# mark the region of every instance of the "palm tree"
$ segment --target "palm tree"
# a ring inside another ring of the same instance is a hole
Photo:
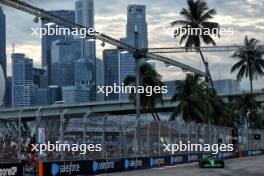
[[[161,80],[161,76],[150,64],[146,63],[142,63],[140,66],[139,72],[140,76],[140,85],[144,87],[145,90],[149,87],[153,88],[158,86],[161,90],[164,85],[164,84]],[[156,104],[160,103],[163,104],[163,100],[162,93],[155,93],[157,92],[151,90],[150,92],[144,91],[142,92],[144,93],[140,93],[140,100],[141,110],[144,112],[150,112],[155,120],[160,122],[160,118],[155,108]],[[135,76],[130,75],[125,78],[124,82],[124,86],[135,85],[136,80]],[[134,102],[134,105],[136,102],[136,96],[135,92],[131,92],[129,96],[130,101]],[[167,140],[163,135],[163,140],[165,144],[167,144]]]
[[[206,100],[211,107],[207,110],[211,110],[209,117],[212,124],[222,126],[233,126],[234,118],[232,107],[228,104],[223,102],[217,95],[216,91],[212,89],[207,89],[206,98]]]
[[[259,42],[258,40],[254,38],[250,39],[249,40],[247,36],[245,36],[244,45],[245,46],[241,48],[232,55],[232,57],[239,59],[237,63],[235,63],[231,69],[231,73],[235,72],[233,71],[238,71],[237,76],[237,80],[241,80],[244,77],[248,77],[250,82],[251,95],[253,92],[253,83],[252,83],[254,78],[257,79],[260,75],[260,77],[264,75],[264,60],[261,58],[262,56],[261,52],[258,51],[257,45]]]
[[[146,91],[147,86],[152,88],[157,86],[161,88],[165,85],[164,84],[161,80],[161,75],[157,73],[157,72],[151,65],[147,63],[144,63],[140,65],[140,85],[144,87]],[[151,96],[149,92],[145,91],[144,92],[140,94],[140,98],[141,110],[144,112],[151,112],[154,118],[155,119],[160,120],[159,115],[155,112],[155,108],[156,104],[161,103],[163,104],[163,100],[162,93],[156,93],[155,91],[151,91]],[[125,78],[124,83],[125,86],[131,85],[135,85],[135,76],[130,75]],[[135,103],[136,99],[136,94],[133,92],[129,94],[129,99]]]
[[[212,87],[213,89],[213,84],[212,79],[208,66],[208,64],[203,55],[203,54],[200,49],[201,43],[203,42],[208,45],[211,44],[215,46],[216,44],[211,35],[214,35],[220,37],[218,30],[214,30],[219,28],[219,24],[214,22],[210,22],[209,20],[213,18],[213,17],[216,13],[215,9],[211,9],[209,10],[207,3],[203,0],[187,0],[188,8],[188,9],[183,8],[180,13],[183,16],[184,20],[177,20],[172,22],[170,26],[175,26],[182,25],[180,29],[179,27],[175,32],[175,33],[179,34],[179,31],[184,28],[185,29],[198,29],[202,31],[202,35],[198,34],[187,33],[181,36],[180,43],[181,45],[185,40],[185,46],[188,51],[188,48],[193,47],[197,48],[197,52],[199,52],[206,69],[206,73],[207,73]],[[210,35],[203,35],[206,31],[210,31]],[[177,37],[177,35],[173,36]]]
[[[250,94],[246,94],[244,93],[243,95],[235,98],[234,101],[234,106],[237,114],[240,119],[238,120],[243,124],[247,123],[246,124],[248,125],[253,123],[251,122],[254,122],[257,113],[260,108],[260,103],[257,102],[254,95]]]
[[[206,84],[200,80],[198,76],[189,74],[185,77],[187,78],[183,81],[177,81],[176,84],[177,85],[176,90],[176,94],[172,97],[171,101],[174,102],[178,102],[178,104],[172,114],[170,118],[170,120],[175,120],[175,119],[178,115],[182,115],[183,120],[187,122],[196,122],[200,123],[209,120],[205,117],[208,115],[207,113],[210,107],[205,100],[205,92],[204,92]]]

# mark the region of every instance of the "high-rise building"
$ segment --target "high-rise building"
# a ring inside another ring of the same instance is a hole
[[[49,104],[48,97],[48,88],[38,88],[36,91],[36,105],[39,106],[43,105],[47,105]]]
[[[6,107],[11,107],[12,105],[12,77],[7,77],[6,80],[6,98],[7,96],[6,101]]]
[[[78,59],[83,59],[85,63],[85,65],[88,65],[88,70],[85,71],[85,73],[89,74],[90,78],[88,81],[85,81],[90,84],[86,86],[89,87],[90,93],[90,101],[96,101],[96,46],[95,41],[91,39],[89,40],[85,39],[81,39],[83,43],[82,44],[82,54],[80,58]],[[94,28],[94,0],[77,0],[75,4],[75,22],[84,26],[88,28]]]
[[[173,80],[171,81],[164,81],[164,85],[167,86],[167,93],[164,93],[163,96],[164,99],[170,99],[175,95],[176,91],[176,86],[177,88],[176,81],[177,80]]]
[[[74,85],[74,62],[80,58],[81,56],[81,41],[79,40],[75,40],[71,39],[73,40],[57,40],[52,43],[51,58],[51,75],[52,73],[51,81],[51,85],[56,85],[60,87],[65,86],[70,86]]]
[[[239,91],[240,89],[240,82],[236,80],[228,79],[224,79],[222,80],[217,80],[213,81],[213,84],[215,89],[217,93],[223,93],[232,92]]]
[[[128,52],[120,52],[120,58],[119,73],[120,77],[119,78],[120,84],[124,83],[124,79],[125,80],[127,76],[135,76],[135,60],[132,54]],[[128,100],[129,96],[128,92],[120,95],[120,100]]]
[[[114,84],[119,85],[119,80],[120,76],[119,69],[119,60],[120,56],[119,51],[118,49],[105,49],[103,52],[103,58],[104,82],[104,86],[113,86]],[[112,93],[107,96],[105,96],[105,100],[108,101],[120,100],[119,99],[119,94],[116,94]]]
[[[74,62],[74,75],[75,85],[81,85],[85,86],[90,84],[91,76],[92,78],[92,74],[93,73],[89,72],[89,66],[87,62],[84,61],[86,60],[80,59],[79,59]]]
[[[129,5],[127,8],[127,17],[126,36],[126,42],[131,45],[134,46],[136,46],[140,48],[148,48],[148,32],[146,18],[146,9],[145,5]],[[139,32],[138,33],[138,41],[134,40],[136,39],[135,35],[135,31]]]
[[[103,60],[98,58],[96,60],[96,86],[102,86],[104,85],[103,70]],[[100,94],[97,93],[96,96],[96,101],[104,101],[104,95]]]
[[[126,34],[126,38],[122,38],[121,41],[122,41],[133,46],[135,46],[141,48],[148,48],[148,32],[146,18],[146,7],[143,5],[129,5],[127,8],[127,17]],[[134,76],[135,74],[135,60],[134,55],[130,53],[125,51],[121,51],[119,59],[120,59],[119,66],[119,82],[122,84],[127,76],[130,75]],[[120,100],[128,100],[129,94],[121,94],[120,96]],[[134,32],[138,32],[138,36],[136,37]]]
[[[0,6],[0,64],[2,67],[4,73],[5,79],[6,77],[6,21],[5,14],[4,14],[2,9]]]
[[[6,65],[6,18],[4,13],[3,12],[2,8],[0,6],[0,64],[2,67],[4,75],[4,79],[6,80],[6,72],[7,74]],[[7,101],[8,97],[8,95],[9,94],[5,93],[3,101],[3,105],[5,105]]]
[[[39,88],[46,88],[48,87],[48,83],[46,74],[46,70],[41,68],[33,68],[33,81],[35,85]]]
[[[75,4],[75,22],[84,26],[88,28],[94,28],[94,0],[77,0]]]
[[[62,101],[62,91],[61,87],[54,85],[50,86],[48,88],[48,104],[55,104],[57,102]]]
[[[89,102],[90,100],[90,92],[89,87],[83,86],[65,86],[63,87],[62,88],[62,93],[63,101],[67,104],[75,104]]]
[[[25,54],[19,53],[15,53],[13,54],[12,55],[12,105],[15,106],[30,106],[35,105],[35,92],[36,88],[33,81],[33,60],[25,57]]]
[[[41,43],[42,41],[42,67],[46,69],[47,71],[46,73],[48,78],[48,82],[50,85],[51,81],[51,59],[51,48],[52,42],[56,40],[68,38],[69,39],[73,38],[73,36],[54,35],[49,35],[45,34],[47,35],[42,36]],[[75,20],[75,13],[74,11],[66,10],[57,10],[53,11],[49,11],[70,21],[74,22]],[[48,21],[42,20],[42,28],[56,28],[56,25],[51,23]]]

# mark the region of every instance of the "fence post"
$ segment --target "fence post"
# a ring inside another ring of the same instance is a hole
[[[158,134],[159,139],[158,143],[159,147],[158,146],[159,152],[159,156],[161,156],[161,123],[162,122],[158,121],[158,125],[159,129]]]
[[[169,122],[169,140],[170,142],[168,143],[172,144],[173,143],[172,140],[172,133],[171,135],[172,131],[172,122],[173,121]]]
[[[199,143],[199,139],[198,132],[200,124],[196,124],[195,129],[196,143],[197,145]]]
[[[179,142],[181,139],[181,126],[179,122],[177,123],[178,127],[179,137],[178,135],[179,138]]]
[[[147,129],[147,139],[148,151],[148,155],[150,155],[150,146],[151,148],[150,141],[150,123],[152,122],[148,122]]]
[[[88,116],[92,113],[90,112],[89,112],[85,113],[85,115],[83,117],[83,144],[86,144],[86,130],[87,120]],[[86,157],[86,154],[83,154],[83,158],[85,161]]]
[[[60,115],[60,141],[62,145],[64,141],[64,136],[63,129],[64,131],[63,127],[65,119],[64,118],[65,115],[68,111],[68,109],[64,109]],[[61,161],[65,160],[64,159],[64,153],[65,152],[61,151]]]
[[[19,157],[19,162],[21,162],[21,147],[22,143],[21,136],[22,138],[21,133],[22,128],[21,130],[22,127],[21,126],[22,122],[21,124],[22,119],[21,118],[23,117],[21,117],[24,110],[25,109],[21,109],[19,112],[19,116],[18,121],[19,119],[18,126],[18,134],[19,132],[18,137],[18,151],[19,149],[18,153]]]
[[[105,158],[106,157],[105,153],[106,155],[105,141],[105,123],[107,115],[108,114],[104,115],[103,119],[103,123],[102,136],[102,148],[103,150],[101,154],[102,154],[102,158]]]

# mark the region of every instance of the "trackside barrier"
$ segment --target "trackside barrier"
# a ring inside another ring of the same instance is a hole
[[[166,156],[156,157],[150,157],[128,158],[117,159],[101,160],[82,160],[78,161],[48,162],[39,162],[38,167],[39,172],[37,176],[68,176],[73,175],[92,174],[90,175],[98,174],[116,172],[128,171],[138,169],[147,169],[166,166],[180,164],[196,162],[201,159],[210,155],[211,154],[196,153],[191,154],[186,154]],[[264,150],[248,150],[244,152],[244,156],[251,156],[264,154]],[[239,155],[236,153],[221,153],[221,158],[227,159],[228,158],[233,158]]]
[[[21,163],[0,163],[0,176],[22,176],[23,174],[23,164]]]

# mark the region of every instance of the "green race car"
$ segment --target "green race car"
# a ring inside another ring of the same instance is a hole
[[[207,157],[199,161],[199,166],[202,168],[224,168],[225,165],[223,160],[221,159],[217,159],[217,158],[213,156],[208,156],[210,157]]]

